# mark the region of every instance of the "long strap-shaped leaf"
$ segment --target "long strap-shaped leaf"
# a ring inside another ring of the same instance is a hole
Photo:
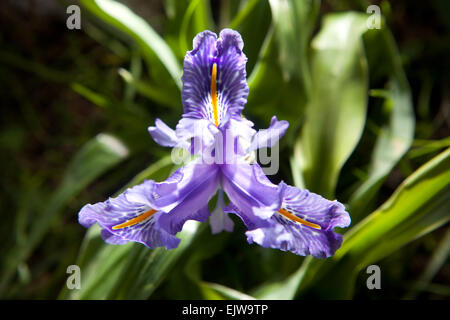
[[[307,189],[332,199],[339,174],[342,167],[358,143],[364,128],[366,117],[368,82],[368,68],[363,45],[362,36],[366,30],[366,15],[351,12],[340,14],[330,14],[325,17],[322,29],[312,42],[311,72],[312,76],[312,85],[311,94],[306,109],[304,126],[297,142],[301,150],[297,161],[302,171]]]
[[[67,203],[71,199],[98,177],[122,161],[128,154],[128,150],[119,140],[112,136],[104,134],[100,134],[84,145],[75,155],[66,170],[60,186],[48,202],[47,209],[36,217],[24,246],[18,245],[5,255],[8,262],[8,268],[2,276],[1,289],[6,288],[18,265],[27,260],[30,255],[42,239],[62,209]]]
[[[361,219],[368,202],[373,199],[385,179],[394,167],[410,147],[413,142],[415,121],[409,84],[404,73],[395,42],[389,30],[384,25],[381,30],[369,30],[364,38],[369,62],[369,67],[378,78],[385,75],[389,79],[383,92],[385,110],[388,114],[388,120],[384,123],[377,124],[379,131],[371,159],[367,177],[352,195],[349,201],[350,212],[354,221]],[[377,71],[377,69],[385,70],[383,72]],[[381,64],[385,67],[380,68]]]
[[[124,5],[116,1],[110,0],[81,0],[81,3],[90,11],[97,16],[125,33],[133,38],[147,57],[156,55],[168,72],[177,86],[181,89],[181,68],[175,56],[170,48],[167,44],[154,30],[147,22],[137,15]]]

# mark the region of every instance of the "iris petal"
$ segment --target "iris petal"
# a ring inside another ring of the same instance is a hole
[[[286,120],[278,121],[277,116],[273,116],[270,125],[268,129],[259,130],[253,137],[249,151],[255,150],[261,148],[270,148],[274,146],[278,141],[282,137],[283,137],[289,126],[289,124]]]
[[[210,223],[212,234],[217,234],[223,231],[232,232],[234,227],[234,223],[233,221],[224,210],[225,208],[223,191],[219,189],[216,208],[214,210],[211,214],[210,219]]]
[[[97,203],[93,205],[89,204],[85,205],[81,210],[79,214],[79,223],[88,228],[97,222],[102,229],[101,235],[106,242],[113,244],[122,244],[130,241],[134,241],[142,243],[150,248],[155,248],[163,245],[167,249],[171,249],[177,247],[180,240],[167,232],[160,224],[160,219],[165,213],[161,211],[153,210],[152,198],[151,195],[155,187],[155,181],[149,180],[126,191],[115,198],[111,198],[104,202]],[[135,223],[131,223],[129,226],[117,228],[119,226],[138,217]],[[144,213],[151,212],[145,218],[139,219]]]
[[[215,125],[208,120],[202,119],[182,118],[177,125],[176,129],[176,133],[179,138],[185,141],[191,139],[190,150],[191,154],[195,154],[196,155],[201,154],[203,155],[207,150],[211,150],[213,148],[215,141],[215,137],[219,130]]]
[[[249,212],[256,216],[256,218],[266,219],[271,217],[280,206],[280,196],[278,186],[272,184],[264,174],[261,168],[257,163],[250,165],[242,161],[237,161],[231,164],[222,165],[222,186],[231,202],[243,212]]]
[[[216,34],[210,31],[205,31],[195,36],[193,43],[193,50],[186,53],[183,69],[182,83],[183,82],[181,97],[182,98],[184,113],[183,117],[203,119],[213,119],[209,108],[210,102],[210,90],[212,66],[214,62],[214,58],[217,54],[216,43],[217,38]]]
[[[148,128],[148,130],[153,139],[159,144],[166,147],[173,147],[177,145],[179,139],[178,139],[174,130],[167,126],[164,122],[159,119],[156,119],[154,128],[153,126],[152,126]]]
[[[242,210],[232,203],[230,201],[229,205],[224,208],[224,212],[228,213],[232,213],[236,215],[242,220],[246,227],[250,230],[258,228],[270,226],[270,219],[263,219],[256,216],[251,212]]]
[[[235,150],[234,150],[237,155],[243,156],[247,155],[250,144],[251,138],[255,135],[256,131],[252,128],[254,124],[250,121],[244,118],[240,119],[239,121],[232,118],[223,126],[223,131],[228,132],[235,138]]]
[[[207,207],[209,201],[215,194],[219,185],[219,167],[213,166],[197,162],[192,162],[176,171],[170,178],[163,182],[155,185],[154,198],[155,207],[169,213],[161,217],[161,224],[172,234],[179,232],[184,224],[187,220],[196,220],[204,222],[208,218],[209,214]]]
[[[280,213],[275,213],[269,221],[269,225],[253,229],[246,232],[248,243],[254,242],[264,247],[276,248],[285,251],[290,251],[299,255],[311,255],[317,258],[326,258],[332,256],[341,245],[343,236],[333,231],[334,227],[347,227],[350,223],[350,218],[343,205],[336,201],[329,201],[318,195],[310,192],[286,185],[283,182],[280,186],[282,190],[282,209],[287,211],[291,214],[314,225],[320,226],[320,228],[314,227],[297,222]]]
[[[218,38],[216,34],[210,31],[201,32],[194,38],[192,51],[187,52],[184,62],[182,80],[183,84],[182,91],[182,99],[184,111],[183,118],[207,119],[218,126],[230,117],[240,118],[241,113],[247,100],[248,92],[245,67],[247,59],[242,51],[243,42],[239,33],[230,29],[223,29]],[[212,102],[212,95],[215,91],[217,95],[217,111]],[[216,81],[214,87],[211,80]]]
[[[217,87],[219,104],[234,118],[240,119],[240,115],[246,103],[249,90],[246,79],[246,70],[245,70],[247,59],[245,55],[242,51],[244,45],[241,35],[236,31],[229,29],[223,29],[220,33],[217,43],[218,57],[217,56],[218,74]]]

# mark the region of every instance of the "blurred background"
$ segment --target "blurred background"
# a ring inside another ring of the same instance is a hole
[[[369,1],[357,0],[333,1],[145,0],[107,1],[3,0],[0,4],[0,62],[1,234],[0,297],[4,299],[108,298],[171,299],[269,298],[450,299],[449,179],[450,114],[450,10],[449,1]],[[340,256],[328,263],[246,244],[243,224],[235,219],[235,232],[212,236],[208,226],[197,226],[195,232],[182,234],[185,245],[168,254],[163,250],[148,250],[137,244],[118,247],[104,245],[94,230],[88,233],[77,223],[77,213],[84,204],[103,201],[125,187],[149,178],[163,181],[172,170],[170,151],[155,144],[146,131],[158,116],[173,128],[181,116],[180,81],[182,61],[196,33],[207,28],[217,33],[226,26],[239,30],[244,38],[250,92],[245,114],[259,129],[267,127],[273,114],[290,121],[290,131],[280,144],[280,172],[270,179],[277,183],[282,180],[338,200],[348,205],[353,227],[389,200],[397,212],[389,212],[392,221],[379,222],[376,237],[363,238],[371,231],[353,231],[357,249],[348,241]],[[81,265],[82,290],[66,290],[67,265]],[[366,266],[375,263],[381,267],[382,290],[368,290]],[[66,8],[73,3],[81,7],[81,29],[68,30]],[[381,11],[381,30],[367,30],[368,5],[376,4]],[[391,197],[396,190],[405,198],[396,203]],[[347,283],[335,283],[336,278],[349,278]],[[327,122],[337,118],[335,127]],[[421,197],[429,197],[418,203],[413,202]],[[412,182],[404,188],[406,179]],[[295,289],[286,289],[292,283]]]

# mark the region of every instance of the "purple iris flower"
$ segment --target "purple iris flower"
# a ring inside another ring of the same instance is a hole
[[[212,232],[232,231],[234,225],[229,213],[238,215],[249,230],[246,234],[249,243],[256,243],[264,247],[276,248],[302,255],[312,255],[319,258],[331,257],[341,244],[343,237],[333,231],[334,227],[347,227],[351,220],[342,203],[327,200],[318,195],[282,183],[275,185],[266,177],[258,163],[252,160],[252,153],[259,148],[273,146],[285,133],[289,125],[287,121],[279,121],[274,115],[268,129],[257,131],[253,129],[253,123],[241,116],[248,96],[245,67],[247,59],[243,51],[243,42],[239,32],[224,28],[219,36],[209,31],[200,32],[194,39],[192,51],[187,52],[183,65],[182,90],[183,115],[174,131],[159,119],[148,130],[154,140],[162,146],[186,149],[194,159],[173,173],[167,180],[160,182],[149,180],[101,203],[84,205],[79,214],[79,223],[86,227],[98,223],[102,229],[101,234],[106,243],[121,244],[131,241],[140,242],[150,248],[163,246],[167,249],[176,248],[180,240],[175,235],[180,231],[187,220],[205,221],[209,218]],[[216,207],[210,215],[207,203],[217,194]],[[226,207],[224,193],[230,201]]]

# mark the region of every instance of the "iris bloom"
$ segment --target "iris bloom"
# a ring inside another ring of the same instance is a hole
[[[239,32],[224,28],[219,36],[209,31],[200,32],[193,41],[193,50],[186,53],[183,67],[182,90],[183,115],[174,131],[158,119],[149,131],[154,140],[162,146],[184,148],[197,157],[179,169],[163,182],[148,180],[128,190],[116,197],[97,204],[84,206],[79,214],[79,222],[87,228],[97,222],[102,229],[101,234],[106,243],[121,244],[131,241],[140,242],[150,248],[163,246],[167,249],[176,248],[180,240],[175,235],[181,231],[186,220],[209,221],[213,233],[233,230],[233,222],[227,214],[236,214],[249,229],[246,233],[248,242],[292,252],[301,255],[312,255],[319,258],[331,257],[341,244],[343,237],[333,231],[334,227],[347,227],[351,220],[342,203],[327,200],[318,195],[282,183],[275,185],[267,178],[258,164],[251,160],[252,152],[261,147],[271,147],[283,136],[289,125],[286,121],[280,121],[274,116],[268,129],[255,131],[252,123],[241,116],[247,99],[248,91],[245,66],[247,59],[243,51],[243,42]],[[218,193],[216,209],[210,214],[207,203]],[[230,202],[225,206],[224,193]]]

